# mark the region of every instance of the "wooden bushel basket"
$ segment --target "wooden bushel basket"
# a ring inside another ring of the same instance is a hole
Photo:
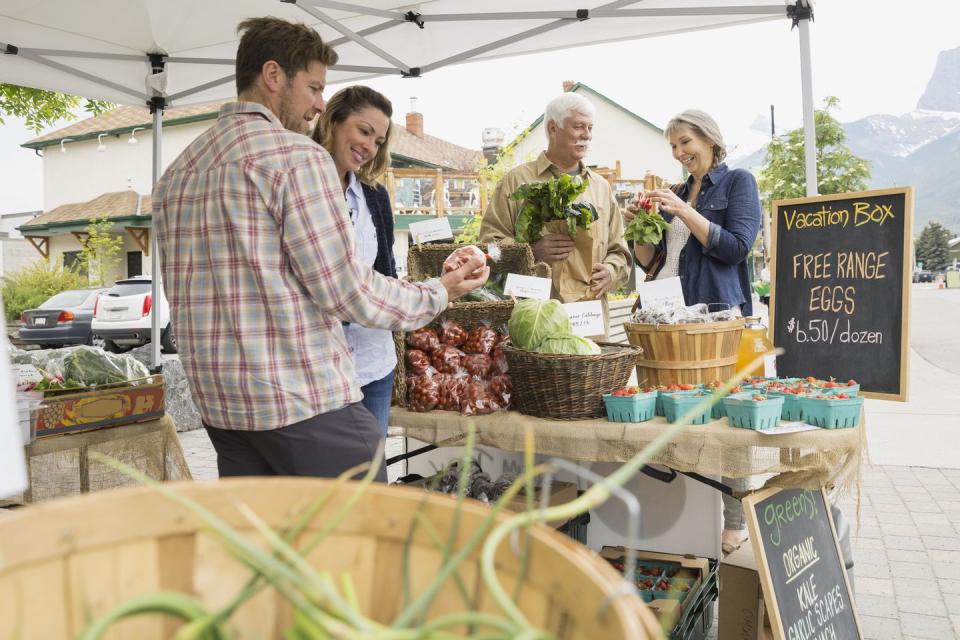
[[[133,487],[40,504],[0,518],[0,638],[74,639],[87,624],[133,596],[173,589],[197,596],[209,610],[224,606],[242,589],[251,572],[230,556],[190,511],[147,487]],[[620,575],[593,553],[546,526],[534,526],[527,573],[516,603],[532,623],[565,639],[661,638],[658,623],[636,595],[615,597],[601,614],[601,605],[620,583]],[[391,622],[403,608],[403,549],[414,515],[420,509],[445,541],[455,512],[455,500],[418,489],[376,484],[369,487],[341,524],[307,558],[316,567],[331,573],[338,584],[344,572],[352,578],[362,612],[380,622]],[[199,503],[249,538],[263,541],[236,505],[244,502],[274,530],[284,530],[332,484],[330,480],[295,478],[242,478],[209,483],[172,483],[168,486]],[[291,606],[271,587],[262,591],[234,613],[227,628],[236,638],[279,639],[292,620]],[[442,563],[441,551],[422,525],[413,536],[410,552],[410,588],[414,597],[430,584]],[[174,636],[180,622],[153,614],[118,622],[104,637],[114,639],[160,640]],[[496,611],[496,604],[480,586],[479,546],[458,570],[480,611]],[[301,546],[343,506],[358,484],[348,483],[324,505],[295,546]],[[469,499],[462,505],[456,547],[461,547],[489,513],[488,508]],[[506,540],[497,551],[497,570],[507,592],[512,594],[521,563]],[[429,613],[430,619],[465,609],[460,594],[452,579],[438,594]]]
[[[698,384],[718,380],[726,380],[735,374],[739,346],[745,322],[742,318],[733,320],[709,323],[663,324],[647,324],[624,322],[624,328],[630,344],[642,348],[643,353],[637,362],[637,378],[640,385]]]

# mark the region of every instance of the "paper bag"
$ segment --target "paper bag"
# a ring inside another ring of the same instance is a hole
[[[597,222],[595,221],[589,230],[581,227],[577,227],[577,234],[574,240],[575,246],[571,254],[563,261],[550,263],[552,270],[553,287],[552,296],[564,303],[593,299],[594,295],[590,289],[593,265],[595,261],[594,256],[594,246],[596,241],[594,234]],[[569,235],[568,222],[559,220],[550,222],[544,225],[544,235],[548,233],[555,233]]]

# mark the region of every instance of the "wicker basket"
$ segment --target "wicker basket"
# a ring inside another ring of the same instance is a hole
[[[572,355],[540,353],[517,349],[508,344],[503,346],[515,392],[513,399],[515,408],[522,413],[538,417],[568,420],[593,418],[605,415],[602,395],[625,386],[640,354],[640,349],[632,346],[609,343],[599,343],[603,352],[599,355]]]
[[[483,323],[488,324],[497,331],[504,329],[515,305],[513,300],[481,302],[454,302],[428,326],[438,328],[444,320],[454,321],[466,330],[470,330]],[[441,273],[444,260],[455,250],[464,245],[448,244],[415,245],[410,247],[408,255],[408,278],[412,281],[420,281],[435,277]],[[528,244],[506,244],[501,246],[502,256],[499,262],[491,264],[491,275],[503,273],[514,273],[522,275],[533,275],[549,278],[551,273],[549,265],[535,262],[532,251]],[[397,406],[407,406],[407,395],[405,353],[405,332],[395,332],[394,339],[397,352],[397,365],[394,371],[393,404]]]
[[[449,320],[455,322],[468,331],[484,323],[498,331],[506,331],[506,326],[515,304],[513,300],[506,301],[457,303],[443,312],[432,322],[427,326],[438,329],[444,321]],[[393,405],[407,407],[406,363],[405,361],[407,348],[405,343],[406,333],[402,332],[394,332],[394,341],[397,354],[397,364],[394,371]]]
[[[407,276],[410,281],[423,281],[441,275],[443,263],[454,250],[465,246],[461,244],[444,243],[436,244],[413,245],[409,249],[407,260]],[[510,273],[525,275],[530,275],[534,273],[535,261],[531,248],[528,244],[509,243],[500,245],[502,255],[499,261],[490,263],[491,275]]]
[[[717,380],[726,380],[734,375],[742,332],[745,325],[744,318],[721,322],[681,324],[645,324],[625,322],[624,327],[629,343],[642,348],[644,354],[637,364],[638,383],[644,385],[701,384]]]
[[[59,640],[77,637],[86,624],[134,596],[172,589],[193,595],[208,609],[222,607],[241,591],[251,572],[230,556],[191,512],[151,489],[136,487],[75,497],[13,512],[0,518],[0,593],[4,610],[0,618],[0,638]],[[545,526],[534,526],[522,591],[515,603],[531,622],[565,640],[605,638],[661,638],[654,615],[634,596],[613,597],[604,615],[598,614],[605,597],[618,589],[619,574],[587,549]],[[331,573],[338,585],[344,572],[351,575],[360,609],[380,623],[389,623],[403,609],[403,557],[410,524],[420,509],[444,541],[448,539],[456,501],[411,488],[377,485],[369,487],[335,532],[307,557],[313,566]],[[210,483],[180,483],[168,486],[194,500],[254,541],[263,540],[236,505],[245,503],[274,531],[282,531],[332,485],[330,480],[295,478],[242,478]],[[293,620],[289,604],[270,586],[236,610],[229,623],[238,638],[278,639]],[[423,592],[441,567],[443,550],[421,525],[410,542],[410,585],[413,596]],[[171,618],[153,615],[124,620],[110,629],[105,639],[157,640],[173,637],[181,623]],[[481,610],[495,610],[487,592],[479,590],[479,546],[458,569]],[[476,501],[463,502],[455,547],[460,548],[491,511]],[[333,496],[301,536],[299,546],[307,542],[345,503],[357,486],[349,483]],[[512,592],[522,567],[508,544],[503,543],[496,557],[497,572],[507,591]],[[430,608],[429,619],[464,610],[463,599],[451,579]]]

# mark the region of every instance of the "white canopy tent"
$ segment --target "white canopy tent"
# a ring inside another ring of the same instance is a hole
[[[161,112],[167,106],[228,99],[235,96],[233,68],[237,42],[236,25],[247,17],[269,15],[308,23],[337,49],[341,62],[328,73],[329,84],[347,83],[382,74],[415,77],[452,64],[767,21],[799,26],[808,195],[817,191],[809,30],[813,0],[486,0],[479,9],[475,0],[434,0],[404,5],[392,0],[337,1],[333,0],[110,0],[5,0],[0,18],[0,82],[45,89],[124,104],[149,105],[154,114],[153,182],[160,178],[162,142]],[[159,327],[154,313],[153,334],[153,363],[159,365]],[[155,235],[151,237],[152,274],[160,274]]]

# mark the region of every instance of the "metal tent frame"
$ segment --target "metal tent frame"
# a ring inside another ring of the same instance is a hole
[[[106,38],[104,26],[96,21],[120,13],[119,23],[148,32],[161,17],[170,22],[202,23],[177,14],[188,10],[205,11],[231,26],[247,15],[275,15],[290,19],[313,18],[313,25],[337,49],[343,62],[330,69],[331,85],[381,75],[418,76],[451,65],[523,54],[788,18],[799,31],[805,143],[805,170],[808,195],[816,195],[817,185],[809,24],[813,19],[812,0],[739,0],[739,5],[720,0],[703,0],[696,7],[687,0],[656,0],[658,6],[634,7],[646,0],[617,0],[589,8],[552,8],[571,4],[565,0],[489,0],[488,11],[462,12],[460,8],[474,8],[470,0],[434,0],[420,6],[434,11],[417,12],[393,6],[394,0],[366,0],[362,3],[331,0],[236,0],[212,14],[213,8],[180,0],[96,0],[89,3],[62,2],[20,3],[0,17],[0,81],[137,105],[147,104],[153,115],[153,185],[159,180],[162,166],[162,111],[170,105],[233,98],[234,73],[223,73],[223,66],[233,70],[236,38],[223,42],[222,24],[198,28],[211,32],[205,41],[194,40],[172,54],[159,45],[152,31],[132,44]],[[449,25],[487,25],[477,37],[490,33],[488,39],[470,45],[462,29],[438,36]],[[156,234],[151,234],[153,298],[157,299],[160,272]],[[160,330],[157,313],[152,316],[152,363],[160,365]],[[169,93],[167,87],[182,74],[189,82]],[[41,20],[87,20],[84,24],[47,24]],[[63,47],[28,47],[33,41],[63,43]],[[433,39],[444,40],[445,48],[438,57]],[[171,27],[162,35],[176,42],[178,32]],[[146,73],[132,71],[130,65],[146,64]],[[531,10],[503,10],[518,7]]]

